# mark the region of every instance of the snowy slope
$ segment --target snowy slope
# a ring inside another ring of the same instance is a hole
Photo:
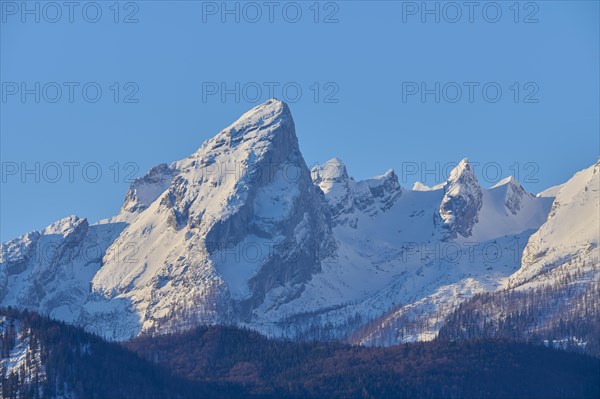
[[[555,198],[562,187],[564,185],[562,184],[554,186],[553,186],[544,190],[536,195],[536,196],[541,197],[550,197]]]
[[[590,269],[595,274],[600,273],[599,249],[600,232],[600,161],[591,167],[579,172],[560,188],[547,220],[531,238],[528,243],[523,256],[521,269],[508,281],[508,285],[512,287],[521,285],[527,282],[545,279],[552,275],[552,270],[574,260],[587,264],[586,269]]]

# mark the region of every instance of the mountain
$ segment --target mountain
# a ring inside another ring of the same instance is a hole
[[[355,181],[342,161],[336,158],[309,170],[300,151],[293,118],[286,103],[273,99],[250,110],[183,160],[157,166],[131,184],[119,214],[94,224],[76,216],[67,217],[40,231],[3,243],[0,248],[0,305],[27,308],[76,325],[111,340],[121,341],[140,335],[178,332],[207,324],[231,324],[256,330],[266,335],[301,340],[342,340],[365,345],[387,345],[435,338],[448,319],[466,300],[539,281],[549,270],[566,270],[565,261],[586,263],[584,277],[573,277],[580,284],[597,272],[597,241],[586,214],[594,211],[594,171],[575,176],[578,185],[565,184],[559,187],[556,202],[551,194],[531,195],[511,176],[488,189],[481,186],[468,159],[461,160],[443,183],[430,188],[418,183],[411,189],[401,186],[393,169],[367,180]]]
[[[530,235],[542,225],[551,207],[552,198],[538,198],[528,193],[513,179],[508,179],[487,190],[480,186],[467,159],[458,164],[444,184],[427,190],[412,190],[401,188],[393,171],[372,179],[357,182],[348,175],[347,169],[339,159],[334,159],[313,170],[313,180],[324,192],[333,217],[333,233],[339,247],[335,258],[326,260],[322,270],[308,283],[305,295],[283,306],[294,334],[301,336],[350,339],[352,343],[382,345],[434,338],[445,317],[462,301],[476,293],[497,290],[501,285],[501,281],[519,269],[522,250]],[[294,308],[306,309],[305,313],[293,312]]]
[[[444,196],[441,203],[439,212],[436,216],[443,227],[447,229],[450,237],[455,238],[459,235],[466,238],[471,236],[473,227],[478,221],[479,212],[482,206],[483,194],[476,177],[467,159],[466,158],[461,161],[457,167],[453,169],[447,182],[444,186]]]
[[[497,292],[479,295],[461,305],[453,312],[440,332],[440,336],[449,339],[464,339],[476,337],[507,337],[528,340],[544,341],[550,345],[600,355],[600,255],[598,247],[600,235],[600,161],[591,167],[580,172],[560,187],[547,220],[530,238],[523,253],[520,269],[504,281],[504,289]]]
[[[205,143],[191,156],[170,166],[152,170],[143,180],[135,181],[122,211],[139,210],[137,215],[108,249],[103,258],[103,266],[92,280],[92,291],[105,298],[125,300],[139,317],[142,331],[168,328],[193,323],[249,320],[255,307],[264,303],[273,306],[300,295],[307,280],[320,269],[320,260],[334,244],[329,224],[329,216],[322,204],[322,195],[312,183],[309,171],[299,150],[293,120],[286,104],[273,99],[245,114],[236,122]],[[127,260],[119,258],[119,252],[130,243],[135,243],[135,255]]]

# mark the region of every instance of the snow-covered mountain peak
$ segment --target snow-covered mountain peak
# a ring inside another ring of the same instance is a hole
[[[412,187],[412,191],[433,191],[443,189],[447,182],[443,182],[439,184],[432,186],[428,186],[419,181],[418,181],[414,183]]]
[[[465,158],[458,163],[458,164],[450,173],[445,186],[449,186],[454,183],[477,184],[478,186],[478,182],[472,167],[467,158]]]
[[[293,119],[289,108],[285,102],[275,99],[271,99],[253,108],[245,113],[229,126],[224,129],[211,139],[206,141],[194,155],[195,158],[204,156],[209,149],[218,149],[223,150],[223,146],[232,148],[243,142],[250,140],[255,141],[272,139],[274,134],[282,134],[291,135],[295,140],[295,135]]]
[[[516,215],[522,207],[525,200],[525,198],[534,198],[534,195],[527,192],[513,176],[509,176],[496,184],[489,190],[492,192],[498,192],[498,195],[503,197],[506,210],[514,215]]]
[[[279,121],[292,120],[292,116],[288,106],[285,102],[274,98],[272,98],[241,115],[235,122],[222,131],[234,135],[237,133],[242,132],[249,126],[259,127],[258,128],[270,125]]]
[[[399,183],[398,177],[391,168],[385,174],[357,182],[355,188],[355,203],[358,209],[368,215],[373,216],[380,212],[384,212],[391,208],[395,202],[402,194],[402,189]]]
[[[339,158],[337,157],[334,157],[325,163],[334,167],[341,173],[342,169],[344,171],[346,171],[346,166],[343,161]]]
[[[354,188],[356,184],[352,178],[348,175],[346,165],[338,158],[334,158],[321,165],[316,165],[311,170],[311,177],[314,184],[319,187],[324,194],[333,218],[334,224],[341,223],[347,223],[351,218],[351,223],[355,224],[355,218],[349,215],[354,212]]]
[[[390,169],[382,175],[375,176],[366,180],[358,182],[357,187],[359,192],[367,186],[372,196],[376,198],[382,198],[388,196],[395,197],[401,193],[401,187],[397,176],[393,169]]]
[[[16,271],[21,272],[27,268],[27,263],[32,254],[36,256],[38,260],[54,257],[58,247],[57,242],[71,244],[81,241],[88,231],[89,225],[86,218],[80,218],[75,215],[70,215],[51,224],[40,231],[34,231],[4,243],[0,244],[0,269],[5,263],[10,274]],[[47,242],[39,246],[40,238],[48,237]],[[2,270],[0,270],[0,277],[2,274]]]
[[[66,236],[79,226],[87,224],[87,218],[81,218],[75,215],[71,215],[52,223],[40,232],[45,235],[54,234],[58,234]]]
[[[382,182],[389,181],[394,181],[398,182],[398,178],[394,170],[390,168],[382,175],[375,176],[370,179],[369,180],[372,185],[377,186],[379,185],[379,182],[384,183]]]
[[[120,215],[120,219],[126,220],[130,220],[132,216],[144,210],[153,202],[169,187],[176,172],[174,164],[170,166],[164,163],[150,169],[146,175],[135,179],[131,184],[125,198]]]
[[[495,188],[507,185],[520,185],[516,179],[511,175],[501,180],[492,186],[492,188]]]
[[[459,234],[465,238],[471,236],[472,228],[478,221],[478,213],[482,206],[482,190],[467,158],[465,158],[453,169],[444,187],[444,196],[441,203],[437,220],[441,222],[442,227],[446,229],[450,238],[456,238]]]
[[[413,184],[412,189],[414,191],[431,191],[432,188],[424,184],[419,181],[418,181]]]
[[[266,102],[257,106],[245,113],[232,124],[223,130],[216,136],[204,142],[198,151],[189,158],[169,165],[161,164],[151,168],[145,176],[135,179],[130,186],[128,191],[120,214],[110,221],[125,221],[130,222],[142,211],[159,198],[169,187],[180,170],[200,165],[199,172],[204,175],[220,173],[218,164],[211,168],[207,166],[213,163],[216,155],[220,152],[228,152],[242,142],[248,142],[241,152],[247,152],[249,147],[254,147],[258,150],[257,141],[263,141],[268,142],[272,140],[272,135],[278,132],[288,134],[287,142],[291,142],[293,150],[297,149],[297,142],[294,134],[289,137],[289,126],[293,126],[293,120],[287,104],[279,100],[271,99]],[[226,176],[238,175],[238,168],[244,165],[244,161],[235,159],[227,171]],[[206,155],[211,149],[213,153],[209,156]],[[225,170],[229,166],[224,166]]]
[[[252,309],[267,300],[277,302],[300,293],[304,282],[320,268],[320,257],[325,256],[332,241],[328,212],[319,189],[315,186],[299,149],[293,120],[286,104],[272,99],[246,113],[235,122],[204,143],[192,156],[174,163],[167,171],[174,173],[167,188],[137,216],[108,250],[104,257],[104,265],[93,279],[93,288],[96,293],[111,298],[127,298],[141,317],[142,329],[163,328],[181,319],[209,322],[236,320],[250,318]],[[136,254],[124,268],[118,253],[131,242],[139,243]]]
[[[345,164],[338,158],[333,158],[321,165],[317,165],[311,168],[311,176],[314,183],[321,188],[322,191],[327,194],[338,184],[348,184],[349,178]]]
[[[572,206],[573,201],[579,201],[586,203],[592,199],[598,198],[599,195],[598,190],[600,175],[600,158],[596,163],[588,168],[578,172],[567,182],[563,184],[557,195],[553,205],[553,209],[549,217],[552,217],[556,212],[559,207]],[[598,208],[597,202],[594,207]],[[591,201],[593,206],[593,201]]]
[[[340,159],[334,158],[321,165],[313,167],[311,173],[313,181],[324,193],[335,224],[345,224],[356,229],[358,212],[372,217],[379,213],[387,211],[402,194],[402,190],[398,177],[392,168],[381,175],[357,182],[348,175],[346,167]]]

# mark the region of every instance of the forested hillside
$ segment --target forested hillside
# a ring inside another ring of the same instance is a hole
[[[384,348],[352,346],[335,343],[298,343],[270,340],[253,332],[230,327],[199,327],[194,331],[173,335],[137,338],[125,345],[155,363],[167,366],[174,372],[191,380],[243,383],[255,393],[271,393],[274,389],[284,391],[286,396],[330,398],[530,398],[596,398],[600,393],[600,360],[598,359],[539,346],[500,340],[480,340],[465,342],[450,342],[438,341],[406,344]]]
[[[439,338],[443,340],[469,340],[475,338],[501,338],[541,344],[600,357],[600,282],[582,284],[578,282],[583,280],[575,268],[550,284],[540,284],[528,289],[506,290],[493,293],[481,293],[460,304],[457,308],[446,320],[439,333]]]
[[[233,327],[217,326],[201,327],[185,333],[140,337],[124,344],[109,343],[80,329],[30,312],[5,309],[0,311],[0,388],[3,399],[33,398],[111,399],[128,398],[401,398],[597,398],[600,394],[600,359],[535,345],[499,340],[441,341],[406,344],[384,348],[352,346],[339,343],[309,342],[302,343],[269,339],[254,332]]]
[[[212,384],[192,382],[173,376],[164,368],[146,361],[119,345],[107,342],[79,328],[46,318],[35,313],[1,308],[0,313],[0,392],[4,399],[31,398],[80,398],[84,399],[129,398],[181,398],[214,397],[224,398],[247,397],[246,393],[234,384],[219,386]]]

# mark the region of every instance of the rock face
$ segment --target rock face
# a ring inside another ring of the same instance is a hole
[[[466,238],[471,236],[473,226],[478,222],[478,215],[482,205],[482,192],[471,166],[465,157],[451,173],[449,178],[444,186],[444,195],[439,210],[439,217],[441,221],[441,225],[447,230],[450,237],[455,238],[459,235]]]
[[[391,208],[397,199],[401,196],[402,192],[397,176],[391,168],[383,175],[372,178],[364,181],[358,182],[355,188],[355,202],[357,209],[371,216],[384,212]]]
[[[161,164],[151,169],[144,177],[136,178],[132,183],[128,191],[122,208],[122,212],[134,213],[138,213],[144,210],[154,202],[170,185],[177,171],[174,165],[170,166],[166,164]]]
[[[398,177],[392,169],[388,170],[384,175],[378,176],[362,181],[356,182],[353,178],[349,177],[345,166],[342,161],[337,158],[333,158],[321,166],[314,167],[311,171],[313,181],[324,193],[335,223],[339,223],[356,227],[356,217],[351,215],[355,212],[360,212],[370,216],[374,216],[380,213],[387,211],[402,194],[402,189],[398,181]]]
[[[492,187],[494,189],[503,190],[504,204],[508,214],[517,215],[522,208],[524,202],[533,198],[532,194],[526,192],[524,188],[517,182],[513,176],[511,176],[502,180]]]
[[[354,193],[355,181],[348,176],[346,167],[341,160],[337,158],[333,158],[321,166],[316,166],[311,169],[311,174],[313,181],[323,192],[331,211],[332,216],[334,220],[339,220],[345,215],[352,213],[354,209]]]

